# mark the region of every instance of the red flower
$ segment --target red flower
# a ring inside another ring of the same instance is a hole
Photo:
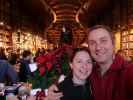
[[[46,70],[45,67],[46,66],[43,66],[39,68],[39,72],[42,77],[44,75]]]
[[[45,56],[43,55],[42,55],[38,57],[37,56],[36,61],[37,63],[41,64],[45,62],[46,62]]]
[[[47,61],[46,66],[49,72],[51,70],[52,66],[52,65],[49,61],[48,63]]]

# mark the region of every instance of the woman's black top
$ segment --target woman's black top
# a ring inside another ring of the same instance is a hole
[[[62,100],[93,100],[93,99],[92,95],[89,81],[85,83],[87,84],[83,85],[78,85],[74,84],[71,77],[67,77],[63,82],[58,85],[59,91],[63,92],[63,96],[64,95],[61,99]]]

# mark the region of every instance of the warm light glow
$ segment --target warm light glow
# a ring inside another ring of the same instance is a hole
[[[120,48],[120,41],[121,43],[120,39],[121,41],[120,36],[121,38],[120,32],[116,32],[118,33],[115,33],[115,51],[119,50]]]
[[[1,41],[0,43],[0,47],[3,47],[3,43]]]
[[[133,34],[133,29],[130,29],[130,34]]]
[[[53,23],[55,23],[57,19],[56,13],[53,11],[52,11],[54,18]]]
[[[49,49],[51,50],[55,49],[53,47],[53,44],[49,44]]]
[[[43,43],[44,49],[48,49],[48,43],[46,39],[43,41]]]
[[[1,23],[0,21],[0,25],[2,25],[3,27],[4,23],[3,20]]]
[[[130,35],[129,37],[129,41],[133,41],[133,35]]]
[[[18,28],[17,32],[21,32],[20,28],[19,30]]]
[[[131,41],[129,44],[129,48],[133,48],[133,43]]]
[[[123,34],[123,36],[128,34],[128,31],[123,31],[122,36]]]
[[[81,43],[81,46],[86,47],[88,47],[88,45],[85,41],[82,45]]]
[[[79,23],[80,22],[78,16],[78,14],[76,14],[75,18],[77,23]]]

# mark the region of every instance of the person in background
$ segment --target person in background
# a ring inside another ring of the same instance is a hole
[[[17,73],[14,69],[13,66],[10,65],[12,64],[8,64],[10,63],[6,60],[0,60],[0,83],[5,83],[6,85],[10,85],[15,84],[19,81]]]
[[[21,66],[20,64],[21,67],[20,68],[19,77],[21,82],[26,82],[28,78],[31,74],[31,73],[29,66],[30,62],[31,64],[32,55],[31,51],[27,50],[23,51],[22,55],[22,59],[20,59]]]
[[[1,47],[0,50],[0,82],[3,83],[7,84],[8,85],[15,83],[18,81],[18,76],[12,65],[10,64],[9,63],[5,54],[4,48]]]
[[[1,47],[0,48],[0,59],[3,60],[7,60],[7,57],[5,53],[5,49]]]
[[[93,100],[92,93],[91,95],[91,90],[90,86],[89,77],[92,71],[93,62],[92,60],[89,52],[88,49],[84,48],[77,48],[76,50],[75,48],[72,56],[69,62],[69,63],[71,69],[71,71],[70,75],[69,75],[65,78],[63,82],[60,83],[56,86],[58,86],[58,90],[62,92],[63,94],[63,98],[62,96],[61,100]],[[51,98],[49,98],[49,96],[48,97],[44,99],[48,100],[46,99],[51,100]],[[50,95],[51,94],[49,94],[47,95]]]
[[[9,58],[9,62],[13,67],[18,74],[20,71],[20,59],[19,54],[13,53],[12,52]]]
[[[133,63],[130,63],[130,64],[122,57],[118,55],[115,55],[114,49],[115,45],[115,41],[114,34],[111,30],[111,29],[106,26],[102,25],[97,25],[93,27],[88,29],[87,30],[88,38],[87,36],[88,42],[88,47],[92,56],[96,63],[93,69],[92,74],[90,78],[90,82],[92,87],[92,92],[94,96],[94,100],[132,100],[133,96]],[[61,96],[62,98],[62,93],[55,93],[54,91],[59,89],[54,85],[52,85],[49,89],[49,91],[48,100],[60,100]]]

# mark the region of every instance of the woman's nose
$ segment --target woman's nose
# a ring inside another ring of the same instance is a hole
[[[82,67],[85,68],[87,67],[87,63],[82,63]]]

